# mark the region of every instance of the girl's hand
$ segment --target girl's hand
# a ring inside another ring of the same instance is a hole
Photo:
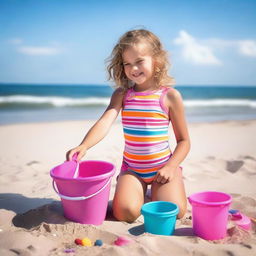
[[[78,153],[77,160],[78,161],[80,161],[84,156],[85,155],[87,150],[85,146],[81,145],[78,145],[80,146],[74,148],[70,150],[66,153],[66,157],[67,161],[71,161],[74,154],[77,153]]]
[[[175,177],[177,168],[175,168],[168,166],[163,166],[163,167],[159,169],[156,176],[155,177],[154,181],[160,183],[164,184],[171,181],[174,177]]]

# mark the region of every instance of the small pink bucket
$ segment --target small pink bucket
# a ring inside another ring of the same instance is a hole
[[[56,192],[61,198],[64,214],[66,218],[75,222],[86,224],[101,225],[106,216],[110,190],[111,179],[115,172],[115,166],[109,162],[101,161],[83,161],[79,163],[76,161],[72,160],[57,166],[50,171],[50,174],[53,179],[53,187]],[[79,164],[78,174],[75,177],[76,168],[78,164]],[[56,190],[55,182],[57,186]]]
[[[192,206],[192,212],[193,230],[194,234],[204,239],[209,240],[216,240],[224,238],[226,236],[228,220],[228,215],[229,207],[231,203],[232,199],[230,195],[225,193],[212,191],[204,191],[206,192],[201,192],[193,194],[187,198]]]

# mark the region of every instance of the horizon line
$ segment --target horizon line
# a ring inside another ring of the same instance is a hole
[[[38,85],[55,86],[104,86],[113,87],[115,86],[110,84],[106,84],[86,83],[34,83],[28,82],[30,83],[22,82],[0,82],[0,85],[33,85],[40,86]],[[175,84],[174,87],[178,86],[189,87],[197,86],[198,87],[206,87],[210,86],[219,87],[256,87],[256,83],[255,85],[249,84]]]

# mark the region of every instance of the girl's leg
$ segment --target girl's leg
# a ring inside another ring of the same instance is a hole
[[[159,183],[155,182],[152,183],[151,191],[152,197],[152,201],[168,201],[177,204],[179,207],[179,213],[177,217],[181,218],[185,215],[187,208],[187,201],[184,184],[183,181],[182,172],[180,168],[177,168],[175,177],[169,182],[164,184]]]
[[[144,196],[146,191],[147,185],[140,179],[134,174],[127,171],[119,175],[118,179],[115,193],[112,206],[113,208],[113,214],[115,218],[121,221],[125,221],[130,223],[136,220],[140,215],[140,211],[142,206],[144,202]]]

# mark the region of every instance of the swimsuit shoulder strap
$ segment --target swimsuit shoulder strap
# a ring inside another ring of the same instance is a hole
[[[172,89],[172,87],[162,86],[161,88],[162,92],[160,98],[160,105],[163,111],[168,115],[169,115],[169,111],[167,107],[166,107],[164,103],[164,99],[165,95],[169,92],[168,91]]]
[[[131,94],[132,90],[132,88],[131,88],[127,90],[123,98],[123,107],[124,107],[127,100],[127,97],[128,99]]]

